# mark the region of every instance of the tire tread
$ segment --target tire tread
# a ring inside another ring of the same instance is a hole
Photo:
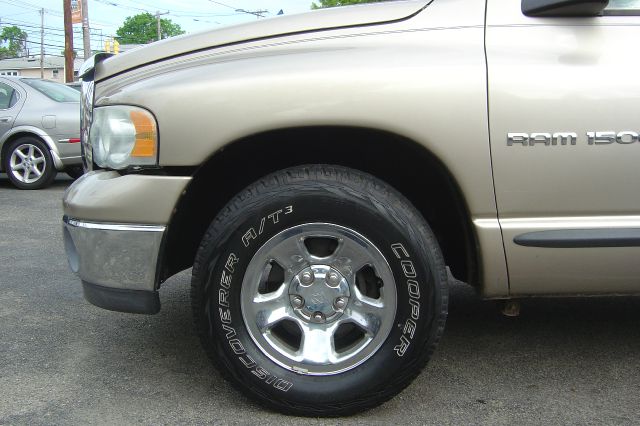
[[[227,362],[219,341],[212,343],[208,337],[208,326],[202,319],[200,313],[203,307],[202,287],[207,283],[200,279],[207,258],[205,254],[211,251],[232,220],[238,212],[251,206],[246,200],[260,196],[276,196],[283,185],[305,181],[318,186],[318,180],[344,184],[347,188],[354,187],[365,190],[372,200],[376,200],[403,210],[403,214],[410,219],[412,232],[417,228],[422,237],[415,239],[423,244],[422,238],[426,239],[429,246],[438,247],[437,240],[423,217],[404,196],[386,184],[374,177],[363,172],[338,166],[322,165],[297,166],[276,172],[261,179],[243,190],[226,205],[213,221],[203,238],[194,261],[191,289],[192,306],[195,329],[209,357],[224,377],[243,393],[249,392],[255,396],[258,403],[267,408],[288,414],[312,417],[330,417],[350,415],[375,407],[387,401],[397,394],[419,375],[432,355],[443,333],[448,312],[448,277],[443,257],[437,249],[432,260],[440,278],[435,283],[440,286],[434,293],[440,297],[436,302],[440,309],[429,318],[434,323],[429,336],[423,343],[418,355],[407,363],[401,374],[397,374],[383,389],[371,391],[360,398],[343,404],[317,405],[290,404],[286,400],[267,395],[237,374],[234,367]],[[431,253],[426,247],[422,247],[424,253]]]

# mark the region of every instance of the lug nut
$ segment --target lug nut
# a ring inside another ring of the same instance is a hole
[[[304,284],[312,284],[315,279],[314,275],[313,273],[309,271],[306,271],[302,273],[300,277],[300,281]]]
[[[291,302],[294,307],[297,308],[301,308],[304,304],[304,299],[300,296],[296,295],[291,298]]]
[[[325,321],[325,317],[323,313],[318,311],[312,315],[312,319],[314,322],[321,323]]]
[[[338,274],[334,272],[330,272],[326,277],[326,279],[327,283],[331,286],[337,286],[340,282],[341,281],[340,278]]]
[[[339,310],[341,310],[345,308],[347,304],[347,299],[343,297],[339,297],[334,300],[334,307]]]

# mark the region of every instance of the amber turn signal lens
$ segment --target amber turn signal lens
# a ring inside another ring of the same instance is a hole
[[[136,131],[134,147],[131,152],[131,157],[156,157],[156,134],[157,136],[155,121],[148,112],[136,111],[135,110],[130,112],[130,117]]]

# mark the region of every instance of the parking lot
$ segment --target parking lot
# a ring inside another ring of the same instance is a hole
[[[387,404],[363,414],[344,419],[298,419],[266,411],[237,393],[210,365],[192,329],[189,296],[189,270],[171,278],[161,289],[162,312],[154,316],[141,316],[104,311],[84,301],[79,281],[68,269],[61,239],[61,196],[71,180],[61,173],[51,188],[39,191],[20,191],[13,188],[4,174],[0,179],[0,424],[299,424],[426,424],[640,424],[640,298],[539,299],[523,301],[522,315],[514,320],[500,316],[497,303],[482,301],[464,284],[452,287],[450,315],[443,340],[429,365],[411,386]]]

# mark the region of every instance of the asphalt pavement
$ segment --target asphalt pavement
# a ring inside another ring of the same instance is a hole
[[[467,285],[453,285],[449,319],[443,340],[429,365],[408,389],[386,404],[362,414],[340,419],[301,419],[263,410],[231,387],[209,363],[193,331],[189,303],[189,270],[167,280],[160,292],[162,311],[153,317],[110,312],[94,307],[84,300],[79,281],[68,269],[61,238],[61,196],[71,181],[61,174],[51,188],[39,191],[16,191],[3,174],[0,178],[0,424],[37,425],[64,424],[265,424],[284,425],[303,424],[460,425],[473,424],[640,425],[640,298],[536,299],[524,301],[520,318],[502,318],[495,302],[481,301]]]

